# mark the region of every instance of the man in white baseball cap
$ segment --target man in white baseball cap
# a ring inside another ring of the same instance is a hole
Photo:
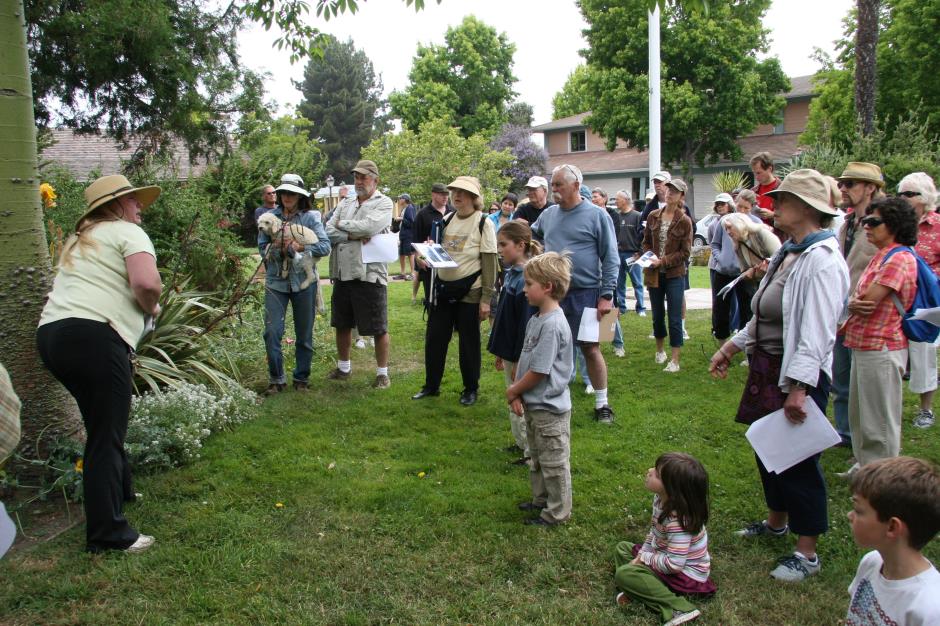
[[[529,225],[534,224],[545,208],[551,204],[548,200],[548,192],[549,188],[548,181],[542,176],[531,176],[525,185],[529,203],[521,205],[513,215],[513,220],[523,220]]]

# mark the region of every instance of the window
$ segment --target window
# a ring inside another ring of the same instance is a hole
[[[570,134],[570,152],[580,152],[586,150],[586,136],[585,131],[581,130],[582,131],[572,131]]]

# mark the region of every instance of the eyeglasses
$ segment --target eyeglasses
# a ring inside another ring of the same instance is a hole
[[[876,228],[884,223],[884,221],[882,218],[874,216],[868,216],[860,220],[862,226],[872,229]]]
[[[907,198],[911,198],[916,197],[922,195],[920,192],[914,191],[903,191],[898,193],[898,195]]]
[[[848,180],[846,181],[838,181],[837,185],[840,189],[844,189],[848,190],[853,188],[857,181]]]

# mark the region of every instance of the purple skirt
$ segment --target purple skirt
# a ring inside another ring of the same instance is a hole
[[[703,582],[697,581],[682,573],[670,574],[663,574],[655,570],[651,570],[670,590],[679,595],[684,595],[702,597],[711,597],[716,591],[716,586],[710,578]],[[636,543],[633,547],[632,552],[634,558],[638,554],[643,544]]]

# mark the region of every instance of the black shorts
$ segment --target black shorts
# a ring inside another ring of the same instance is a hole
[[[387,334],[387,286],[382,284],[353,280],[351,281],[334,281],[331,302],[331,326],[338,329],[347,329],[356,328],[361,336],[375,337]]]

